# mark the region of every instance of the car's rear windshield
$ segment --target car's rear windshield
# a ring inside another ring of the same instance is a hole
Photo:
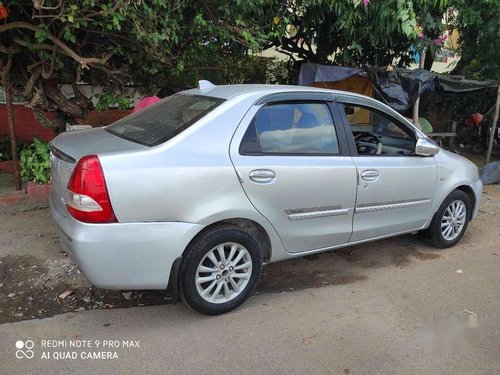
[[[175,94],[138,112],[128,116],[106,127],[105,130],[113,134],[131,141],[148,146],[153,146],[164,142],[172,138],[186,129],[222,103],[224,99],[206,96],[198,95]]]

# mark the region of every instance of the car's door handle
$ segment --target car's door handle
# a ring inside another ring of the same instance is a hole
[[[276,175],[274,171],[266,169],[257,169],[259,170],[254,170],[249,173],[249,176],[250,180],[256,183],[270,183],[274,181],[276,177]]]
[[[373,181],[377,180],[379,176],[379,172],[376,170],[366,170],[361,173],[361,178],[366,181]]]

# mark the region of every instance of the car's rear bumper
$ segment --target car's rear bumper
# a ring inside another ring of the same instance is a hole
[[[469,185],[471,187],[474,192],[476,200],[474,209],[471,218],[471,220],[475,219],[477,215],[478,214],[480,201],[483,189],[483,185],[482,181],[478,179],[478,180],[473,183]]]
[[[166,289],[173,262],[180,256],[190,241],[203,227],[202,225],[179,222],[89,224],[78,221],[65,212],[61,212],[54,204],[52,195],[50,201],[52,215],[58,226],[62,247],[79,266],[91,283],[100,288],[115,289]]]

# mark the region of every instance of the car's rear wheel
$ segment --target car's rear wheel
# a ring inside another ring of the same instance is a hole
[[[468,225],[470,214],[471,203],[466,193],[460,190],[454,190],[443,202],[434,217],[426,233],[431,243],[437,247],[442,248],[450,247],[458,243],[464,234]]]
[[[181,284],[185,302],[196,311],[209,315],[215,315],[229,312],[243,303],[254,291],[261,274],[262,266],[262,253],[258,242],[251,234],[240,228],[231,226],[220,226],[205,233],[188,248],[182,262],[181,271]]]

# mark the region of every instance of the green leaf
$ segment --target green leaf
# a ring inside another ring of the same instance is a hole
[[[35,37],[38,43],[42,43],[45,39],[47,35],[47,32],[45,30],[41,29],[37,29],[37,31],[35,33]]]
[[[30,145],[24,148],[20,153],[20,157],[21,177],[23,181],[32,181],[42,183],[50,182],[50,150],[48,144],[41,141],[34,137],[34,142]]]

